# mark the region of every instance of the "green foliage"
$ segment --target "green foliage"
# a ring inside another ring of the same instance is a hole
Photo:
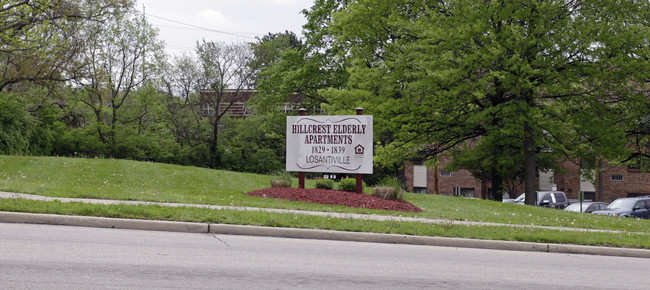
[[[0,92],[0,154],[29,154],[29,150],[30,140],[35,132],[36,122],[26,110],[20,99],[14,95]]]
[[[56,121],[59,112],[51,106],[43,106],[32,115],[27,110],[24,100],[17,95],[3,92],[0,92],[0,154],[33,155],[46,155],[51,153],[53,149],[55,141],[55,136],[60,134],[65,131],[61,123]]]
[[[282,52],[280,59],[264,69],[260,74],[258,85],[259,98],[255,100],[257,111],[267,114],[280,107],[297,93],[303,98],[301,104],[304,108],[319,110],[322,104],[326,104],[331,101],[322,94],[320,90],[343,87],[349,75],[348,68],[348,59],[340,56],[346,53],[345,49],[339,46],[335,46],[329,33],[333,13],[345,8],[347,1],[317,1],[310,9],[302,12],[307,16],[307,22],[304,26],[305,34],[304,44],[300,46],[294,45]],[[347,110],[352,111],[357,107],[352,107]]]
[[[356,190],[356,179],[354,178],[344,178],[339,181],[337,187],[338,190],[345,191],[355,192]]]
[[[453,1],[449,2],[401,1],[380,4],[372,1],[321,1],[308,14],[310,25],[319,25],[322,39],[335,41],[320,46],[338,48],[350,74],[344,86],[319,91],[330,101],[329,111],[342,111],[353,106],[361,106],[374,116],[377,160],[382,165],[400,164],[406,158],[435,160],[442,153],[457,148],[455,167],[469,169],[477,176],[510,182],[526,172],[556,167],[558,155],[589,160],[601,159],[620,160],[629,156],[631,126],[620,121],[633,112],[648,115],[647,83],[649,62],[647,46],[650,27],[643,21],[648,14],[648,3],[609,1],[563,3],[550,1],[541,1],[522,6],[520,1]],[[527,185],[536,183],[527,174]]]
[[[242,119],[230,119],[224,120],[224,127],[222,131],[223,146],[225,149],[222,156],[223,159],[220,168],[244,172],[250,172],[268,174],[283,168],[284,165],[282,161],[285,154],[284,139],[270,129],[273,126],[265,125],[261,118],[253,117]]]
[[[330,179],[321,179],[316,181],[316,188],[323,189],[328,189],[330,190],[334,188],[334,181]]]
[[[117,0],[77,1],[68,1],[35,0],[31,1],[3,1],[0,17],[0,41],[2,48],[0,55],[0,91],[6,90],[17,91],[28,90],[36,86],[44,86],[49,87],[56,83],[69,82],[69,75],[79,75],[79,70],[88,64],[79,60],[79,54],[84,48],[89,34],[84,29],[90,23],[103,23],[115,13],[132,6],[133,2]]]
[[[76,80],[81,89],[76,91],[72,95],[76,101],[85,105],[92,114],[91,119],[96,122],[97,136],[108,147],[110,156],[121,158],[143,155],[143,150],[139,147],[140,141],[130,137],[146,133],[148,124],[160,113],[161,97],[148,83],[162,65],[163,53],[163,43],[157,39],[157,31],[132,10],[128,10],[114,15],[104,22],[93,23],[87,27],[88,36],[85,41],[86,46],[81,56],[82,60],[94,64],[85,68],[84,77]]]
[[[96,131],[91,127],[89,128],[77,128],[68,130],[58,137],[56,143],[53,153],[60,156],[81,157],[94,157],[107,156],[109,151],[107,145],[100,140],[96,135]]]
[[[268,67],[279,61],[285,50],[292,49],[301,49],[303,45],[302,41],[292,32],[286,31],[282,33],[269,33],[261,38],[257,38],[257,42],[251,43],[250,45],[254,55],[254,59],[249,62],[248,66],[254,68],[258,73]],[[257,75],[256,80],[261,76]]]

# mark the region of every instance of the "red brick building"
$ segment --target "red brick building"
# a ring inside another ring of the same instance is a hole
[[[232,118],[244,118],[252,116],[252,110],[246,103],[257,94],[257,90],[234,90],[229,89],[224,90],[223,94],[219,101],[219,114],[227,111],[228,116]],[[216,115],[215,109],[217,96],[214,92],[206,91],[200,93],[200,111],[203,116],[212,116]],[[289,113],[297,110],[302,107],[303,101],[305,97],[299,94],[294,94],[288,97],[288,100],[278,109],[286,113]],[[312,108],[308,111],[313,114],[320,114],[320,108]]]
[[[251,111],[246,105],[249,99],[256,94],[257,90],[225,90],[219,100],[219,115],[228,110],[229,116],[233,118],[243,118],[251,116]],[[213,92],[200,92],[200,111],[203,116],[212,116],[216,115],[215,109],[218,96]]]
[[[579,165],[565,160],[561,165],[563,172],[539,172],[537,182],[537,190],[557,190],[564,191],[570,199],[578,199],[579,192],[583,191],[585,200],[597,200],[609,202],[617,198],[644,195],[650,195],[650,174],[634,167],[609,166],[605,163],[601,172],[592,172],[593,176],[592,181],[581,174]],[[450,161],[443,158],[442,162],[437,166],[431,168],[419,163],[407,163],[403,166],[407,189],[412,192],[432,194],[438,194],[482,198],[488,195],[491,190],[490,180],[480,180],[473,177],[469,171],[464,170],[449,172],[442,169]],[[516,186],[512,198],[524,192],[523,182]]]

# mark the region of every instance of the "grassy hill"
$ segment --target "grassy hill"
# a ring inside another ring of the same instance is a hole
[[[361,231],[372,231],[461,237],[537,241],[548,241],[642,247],[650,248],[647,236],[650,231],[650,221],[644,220],[616,218],[466,198],[406,193],[405,199],[422,209],[421,213],[405,213],[314,204],[247,196],[245,192],[269,187],[271,176],[144,162],[121,160],[48,157],[0,156],[0,191],[29,193],[49,196],[151,201],[293,209],[409,216],[519,225],[534,225],[624,231],[628,235],[595,233],[569,233],[546,229],[527,229],[504,227],[467,227],[448,225],[435,227],[431,224],[334,220],[302,216],[298,217],[278,214],[225,211],[219,212],[181,208],[174,209],[140,206],[105,206],[0,200],[0,210],[13,211],[51,212],[55,213],[216,222]],[[313,187],[313,182],[307,181],[307,187]]]

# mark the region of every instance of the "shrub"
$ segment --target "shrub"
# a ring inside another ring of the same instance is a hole
[[[398,192],[396,192],[395,188],[391,187],[374,187],[373,189],[373,193],[372,195],[383,199],[390,200],[395,200],[399,199],[398,196]]]
[[[401,185],[399,181],[396,177],[386,177],[379,182],[377,187],[373,189],[373,195],[384,199],[397,200],[403,200],[404,191],[402,190]]]
[[[356,190],[356,179],[352,178],[344,178],[346,179],[342,179],[338,184],[338,190],[355,192]]]
[[[272,177],[271,182],[271,186],[274,187],[291,187],[292,180],[292,176],[291,173],[284,171],[279,171]]]
[[[9,154],[24,155],[29,154],[30,140],[34,135],[38,125],[36,120],[30,115],[21,99],[15,95],[0,92],[0,154],[11,155]]]
[[[291,187],[291,183],[284,180],[277,180],[273,179],[275,180],[271,180],[271,186],[274,187]]]
[[[318,180],[316,183],[316,188],[323,189],[333,189],[334,187],[334,185],[333,180],[329,179],[321,179],[323,180]]]

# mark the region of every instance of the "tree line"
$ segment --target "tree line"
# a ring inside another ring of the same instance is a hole
[[[295,34],[288,32],[269,34],[251,43],[231,44],[204,40],[196,43],[194,53],[167,55],[156,31],[147,21],[146,17],[134,9],[135,1],[117,0],[85,1],[61,0],[36,0],[32,1],[10,1],[0,9],[0,118],[0,154],[20,154],[120,158],[155,161],[233,170],[267,173],[283,168],[284,149],[281,126],[265,121],[271,117],[261,115],[244,119],[228,118],[228,110],[218,110],[239,101],[244,92],[254,89],[260,71],[274,61],[284,49],[302,44]],[[217,114],[210,116],[201,112],[206,106]]]
[[[359,107],[375,117],[375,165],[379,173],[395,174],[406,159],[437,165],[443,155],[453,156],[449,170],[468,169],[478,178],[491,180],[497,200],[507,185],[524,180],[528,202],[534,199],[536,173],[542,170],[560,170],[560,160],[575,162],[587,173],[603,164],[648,166],[649,153],[650,5],[647,1],[597,0],[482,1],[370,0],[316,0],[312,7],[303,11],[306,17],[303,39],[290,32],[271,33],[251,43],[239,44],[200,41],[192,54],[166,55],[155,30],[128,0],[77,1],[67,0],[10,1],[0,9],[0,153],[144,159],[199,166],[266,173],[284,168],[284,113],[277,108],[301,94],[303,106],[334,114],[349,114]],[[253,88],[258,93],[248,102],[255,114],[249,118],[231,118],[219,107],[228,107]],[[202,105],[211,108],[215,116],[201,114]]]
[[[494,198],[499,200],[506,186],[525,182],[526,204],[534,203],[538,171],[562,172],[561,162],[567,161],[579,164],[584,175],[609,166],[632,165],[650,169],[650,114],[650,5],[647,1],[589,0],[554,1],[550,0],[527,1],[509,0],[478,1],[456,0],[441,1],[411,0],[376,1],[366,0],[317,0],[306,14],[304,49],[287,51],[277,64],[264,71],[259,86],[270,96],[261,101],[272,101],[288,91],[301,91],[323,104],[329,112],[346,112],[361,106],[375,119],[376,164],[384,168],[395,168],[408,159],[431,165],[439,164],[443,155],[454,157],[447,170],[468,169],[477,178],[492,181]]]

